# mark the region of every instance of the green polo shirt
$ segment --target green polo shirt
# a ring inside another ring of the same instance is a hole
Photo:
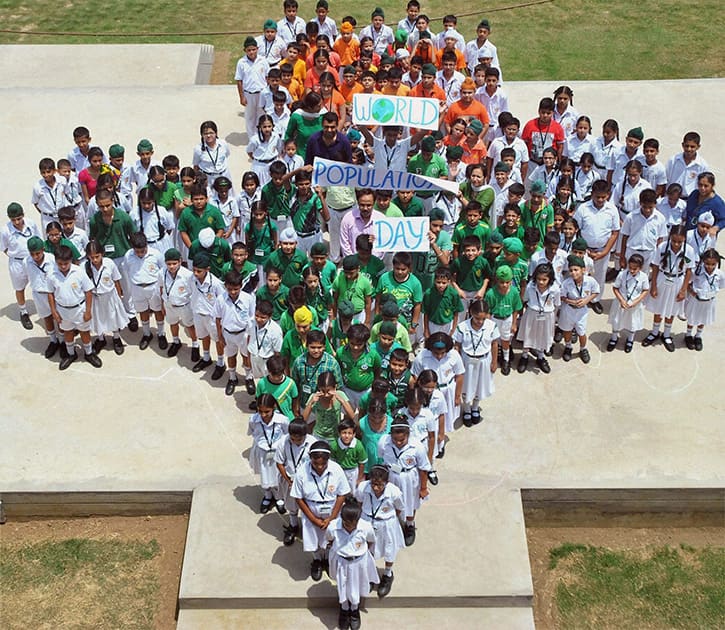
[[[77,261],[81,258],[81,254],[74,244],[69,240],[62,236],[58,245],[62,245],[66,246],[70,248],[72,253],[72,260]],[[52,243],[47,239],[44,242],[44,251],[51,254],[55,255],[55,251],[57,248],[57,246],[54,247]]]
[[[398,348],[402,348],[401,344],[394,340],[390,348],[386,351],[381,347],[379,339],[374,343],[372,344],[372,348],[378,353],[381,359],[381,371],[387,369],[392,351]]]
[[[381,360],[376,351],[368,347],[361,354],[357,359],[353,358],[350,352],[349,345],[345,345],[337,354],[337,359],[340,364],[343,375],[344,384],[350,389],[358,392],[363,391],[371,387],[375,376],[375,372],[380,370],[381,366]]]
[[[249,248],[249,257],[250,261],[256,264],[264,266],[275,247],[276,235],[278,230],[275,224],[270,220],[266,220],[263,227],[258,230],[251,221],[245,231],[247,244]]]
[[[465,237],[470,235],[477,236],[481,242],[481,249],[484,250],[489,239],[491,231],[489,226],[484,221],[480,221],[475,227],[471,227],[468,223],[463,223],[456,225],[453,232],[452,241],[458,248],[459,255],[462,255],[462,242]]]
[[[360,263],[360,275],[366,275],[370,281],[374,289],[377,288],[380,276],[385,272],[385,263],[378,257],[371,255],[369,261],[364,266],[361,260]]]
[[[332,346],[338,350],[347,344],[348,340],[347,331],[343,332],[340,326],[338,319],[332,319],[330,326],[330,335]]]
[[[293,226],[298,235],[304,235],[315,232],[320,231],[320,214],[322,210],[322,203],[317,194],[313,192],[310,198],[300,203],[298,199],[291,207]]]
[[[522,206],[520,224],[524,229],[528,227],[534,227],[538,229],[540,233],[540,243],[543,243],[544,235],[553,228],[554,222],[554,210],[552,206],[547,204],[537,212],[533,213],[528,202]]]
[[[371,397],[371,391],[366,391],[360,398],[358,403],[359,415],[361,416],[367,414],[367,411]],[[396,396],[390,392],[387,392],[385,399],[387,413],[391,415],[398,407],[398,400]]]
[[[420,281],[424,291],[433,286],[435,272],[439,265],[438,257],[432,247],[426,252],[415,252],[412,254],[413,260],[413,272]],[[452,252],[453,246],[451,236],[443,229],[438,235],[436,241],[436,245],[440,250],[445,251]]]
[[[95,214],[90,218],[89,235],[90,239],[96,239],[100,242],[104,249],[104,256],[109,258],[116,259],[121,257],[131,248],[129,240],[130,235],[136,231],[133,221],[127,213],[119,209],[115,209],[113,218],[110,225],[106,224],[103,220],[101,211]]]
[[[231,263],[231,247],[225,239],[216,237],[210,248],[206,248],[202,246],[198,239],[193,240],[189,252],[189,259],[193,261],[197,253],[202,252],[206,252],[209,256],[211,265],[210,270],[213,275],[223,280],[223,270],[226,264]]]
[[[490,308],[491,315],[499,319],[505,319],[510,316],[516,311],[520,311],[523,307],[519,291],[512,284],[506,294],[501,294],[496,287],[489,288],[485,295],[485,299]]]
[[[397,343],[408,352],[412,352],[412,348],[408,331],[404,324],[397,320],[396,324],[397,328],[396,335],[394,339],[394,345]],[[371,329],[371,334],[370,341],[375,342],[379,339],[379,330],[384,320],[380,320],[373,325]]]
[[[223,216],[219,210],[214,206],[207,204],[200,215],[190,205],[182,210],[177,226],[178,232],[185,232],[192,242],[197,239],[200,231],[206,227],[210,227],[214,230],[215,234],[221,230],[225,230],[225,224]]]
[[[464,310],[462,301],[458,293],[450,283],[442,293],[434,287],[427,290],[424,295],[423,302],[423,310],[431,322],[439,325],[448,324],[452,322],[456,314]]]
[[[411,376],[410,370],[406,369],[398,380],[396,379],[389,373],[385,375],[390,385],[390,393],[396,397],[398,407],[405,406],[405,398]]]
[[[462,256],[455,260],[452,266],[452,272],[459,287],[464,291],[477,291],[481,289],[486,278],[490,278],[491,274],[491,269],[487,260],[481,254],[471,261]]]
[[[460,191],[467,200],[471,201],[475,200],[481,204],[484,220],[490,223],[490,209],[495,200],[495,193],[492,187],[488,186],[484,186],[482,190],[474,191],[469,181],[466,181],[460,184]],[[461,222],[465,222],[465,212],[461,211]]]
[[[265,272],[274,267],[282,273],[281,281],[285,286],[290,287],[298,285],[302,283],[302,277],[301,273],[308,260],[304,252],[296,248],[291,257],[286,256],[281,249],[274,250],[269,256],[264,266]]]
[[[143,188],[151,188],[157,205],[161,206],[168,210],[172,210],[174,206],[174,202],[177,186],[170,182],[166,181],[163,189],[158,189],[158,187],[148,184]]]
[[[329,318],[329,314],[332,303],[332,296],[329,291],[324,289],[323,287],[319,287],[315,293],[311,293],[307,288],[306,293],[307,306],[313,311],[313,316],[317,317],[318,322],[325,323]]]
[[[294,399],[298,397],[298,390],[297,385],[294,380],[285,375],[283,380],[280,384],[275,384],[269,381],[268,376],[257,381],[255,397],[259,397],[261,394],[268,393],[272,395],[277,401],[281,412],[291,420],[295,418],[292,408],[292,403]]]
[[[289,292],[289,288],[281,284],[275,294],[271,293],[267,285],[264,285],[256,291],[256,295],[257,301],[266,300],[272,303],[273,309],[272,319],[278,322],[284,312],[287,308],[287,299]]]
[[[269,216],[275,220],[281,217],[287,217],[291,216],[291,203],[295,197],[296,192],[296,188],[293,184],[289,184],[289,190],[284,187],[278,188],[270,181],[262,187],[261,198],[267,205]]]
[[[243,290],[251,275],[257,272],[257,266],[248,260],[246,260],[243,264],[242,270],[238,270],[243,280]],[[220,278],[223,278],[230,271],[235,269],[233,261],[229,261],[223,265]]]
[[[420,152],[409,160],[408,165],[408,172],[435,178],[444,178],[448,176],[448,167],[445,159],[436,153],[433,153],[430,161],[426,162],[423,158]],[[417,191],[416,194],[419,198],[427,198],[433,196],[438,191]]]
[[[374,292],[373,287],[369,278],[361,273],[359,273],[357,278],[349,283],[344,273],[340,272],[333,283],[333,291],[337,304],[343,300],[349,300],[353,304],[356,314],[365,310],[366,297],[372,297]]]
[[[399,282],[395,280],[394,271],[390,271],[383,274],[380,279],[378,289],[378,296],[388,293],[394,296],[400,309],[400,315],[408,324],[412,323],[412,316],[415,305],[422,302],[423,292],[420,281],[411,273],[405,281]]]
[[[524,233],[524,228],[520,225],[516,227],[513,231],[509,232],[506,225],[502,223],[502,224],[496,227],[494,231],[499,233],[503,239],[511,237],[516,237],[523,241]]]
[[[422,201],[417,196],[413,196],[407,207],[397,195],[393,200],[393,202],[401,211],[405,217],[420,217],[425,215],[424,208]]]
[[[290,366],[292,366],[296,359],[306,352],[306,344],[303,343],[295,327],[285,333],[280,353],[283,357],[287,359]],[[325,343],[325,352],[332,356],[332,348],[327,337]],[[311,330],[319,330],[315,327],[312,327]],[[341,379],[337,382],[342,383]]]
[[[499,255],[496,260],[493,273],[502,265],[506,265],[511,268],[513,275],[512,283],[518,289],[525,285],[528,279],[528,266],[520,257],[514,265],[506,262],[503,255]]]
[[[364,445],[361,440],[353,438],[354,444],[353,446],[343,449],[340,445],[337,439],[332,439],[329,443],[331,451],[331,456],[334,461],[338,463],[343,470],[357,469],[359,465],[367,463],[367,452]]]

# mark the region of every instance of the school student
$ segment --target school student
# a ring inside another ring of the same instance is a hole
[[[44,352],[45,358],[50,359],[55,355],[60,346],[54,320],[49,305],[48,296],[50,292],[49,283],[49,273],[53,271],[55,264],[54,256],[44,251],[44,242],[38,237],[31,237],[27,243],[29,256],[26,261],[27,274],[37,312],[43,320],[49,339],[49,344]]]
[[[164,306],[166,322],[170,325],[172,340],[167,351],[167,356],[172,357],[177,355],[181,347],[181,341],[179,335],[179,324],[183,325],[191,341],[191,359],[194,363],[200,359],[199,346],[196,334],[189,290],[189,284],[193,276],[192,272],[181,265],[181,252],[175,248],[169,248],[164,254],[166,268],[159,275],[158,286]]]

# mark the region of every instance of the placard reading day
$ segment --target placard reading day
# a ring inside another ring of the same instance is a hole
[[[354,124],[371,125],[397,125],[424,129],[437,130],[439,126],[439,103],[435,98],[407,97],[367,94],[358,93],[353,95],[352,118]]]

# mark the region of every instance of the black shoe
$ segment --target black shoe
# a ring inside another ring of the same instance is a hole
[[[93,367],[98,368],[102,367],[102,362],[100,358],[94,351],[90,353],[86,353],[84,357],[85,361],[92,365]]]
[[[338,622],[338,627],[342,630],[349,630],[350,626],[350,610],[344,610],[341,605],[340,608]]]
[[[436,456],[436,459],[443,459],[445,455],[445,444],[439,446],[438,453]]]
[[[618,339],[612,339],[610,338],[606,348],[607,352],[611,352],[615,349],[617,345]]]
[[[408,525],[406,524],[403,528],[404,536],[404,540],[405,546],[411,546],[414,544],[416,537],[416,529],[414,525]]]
[[[602,302],[596,301],[598,302],[591,302],[590,305],[592,310],[597,314],[602,314],[603,312],[603,307],[601,303]]]
[[[703,349],[703,342],[701,337],[695,337],[694,340],[694,349],[697,351],[702,351]]]
[[[204,370],[212,364],[211,359],[201,359],[193,366],[192,371],[196,373]]]
[[[521,356],[519,359],[517,367],[517,372],[521,374],[522,373],[523,373],[527,370],[528,364],[528,356]]]
[[[311,564],[310,571],[311,578],[315,581],[319,581],[322,576],[322,560],[318,559],[313,559]]]
[[[251,377],[249,377],[245,379],[245,386],[247,394],[251,396],[254,396],[256,392],[256,387],[254,379]]]
[[[60,343],[57,341],[51,341],[45,351],[44,355],[46,359],[52,358],[56,353],[60,347]]]
[[[175,341],[170,344],[168,348],[167,355],[169,357],[175,357],[178,353],[181,347],[181,343]]]
[[[298,527],[293,526],[289,525],[291,526],[284,528],[284,534],[283,543],[285,546],[289,546],[293,545],[296,539],[299,529]]]
[[[167,339],[165,335],[158,335],[158,341],[159,349],[162,350],[166,350],[169,346],[168,340]]]
[[[265,514],[269,512],[273,504],[274,500],[270,497],[264,497],[261,502],[260,507],[260,513]]]
[[[566,362],[570,361],[572,357],[572,347],[565,347],[565,348],[562,355],[562,360]]]
[[[383,574],[380,579],[380,582],[377,589],[378,598],[382,598],[389,594],[394,580],[394,575],[392,571],[390,576]]]
[[[225,394],[229,396],[233,395],[236,387],[238,384],[238,380],[236,379],[232,379],[230,378],[227,383],[225,389]]]
[[[20,316],[20,321],[24,329],[28,330],[32,330],[33,328],[33,324],[28,313],[22,313]]]
[[[511,370],[510,363],[510,361],[508,360],[503,359],[501,362],[501,374],[505,376],[509,375]]]
[[[631,353],[631,352],[633,348],[633,342],[629,340],[628,339],[625,343],[625,345],[624,352],[627,353]]]
[[[225,365],[220,365],[216,364],[211,376],[211,380],[215,381],[221,379],[224,374],[226,370],[227,369],[223,366]]]
[[[350,630],[359,630],[361,626],[361,621],[359,607],[358,609],[350,610],[349,613],[350,626]]]
[[[60,356],[61,360],[66,358],[68,357],[68,353],[67,348],[64,342],[59,342],[60,344]]]
[[[97,338],[93,343],[93,351],[97,354],[99,354],[101,350],[106,347],[107,343],[105,336]]]
[[[438,485],[439,481],[437,474],[435,470],[431,470],[427,472],[427,474],[429,483],[434,486]]]
[[[191,352],[191,360],[192,362],[196,362],[200,360],[200,352],[199,347],[192,347]]]
[[[152,335],[148,334],[149,335],[143,335],[140,341],[139,346],[140,350],[144,350],[148,348],[152,339]]]
[[[690,335],[686,335],[684,339],[686,347],[690,350],[694,350],[695,346],[694,341],[694,337]]]
[[[287,509],[286,509],[284,501],[281,499],[277,499],[275,505],[277,512],[281,515],[283,515],[287,513]]]
[[[479,424],[482,420],[482,418],[481,413],[479,408],[477,408],[472,410],[471,415],[471,421],[473,425],[475,425]]]
[[[641,344],[644,348],[645,347],[651,346],[654,342],[660,338],[660,335],[651,332],[642,340]]]
[[[138,330],[139,326],[138,321],[136,317],[131,317],[133,318],[129,319],[128,326],[129,331],[134,332]]]
[[[587,348],[582,348],[579,353],[579,357],[583,363],[588,364],[590,361],[590,354]]]
[[[550,357],[553,355],[553,344],[544,352],[545,356]]]
[[[563,333],[561,329],[558,327],[556,327],[553,339],[554,343],[558,343],[562,341],[563,337]]]
[[[674,342],[671,336],[663,336],[662,340],[665,347],[668,352],[673,352],[675,351],[675,347]]]
[[[62,359],[59,365],[59,370],[63,371],[67,369],[77,358],[77,352],[75,352],[71,355],[69,355]]]
[[[113,348],[115,353],[120,356],[124,353],[124,345],[122,339],[119,337],[113,339]]]
[[[551,372],[551,369],[549,364],[545,357],[541,357],[543,358],[537,358],[536,363],[542,372],[547,374]]]
[[[471,413],[467,412],[464,412],[462,416],[462,423],[465,427],[469,427],[469,429],[472,425],[472,417]]]

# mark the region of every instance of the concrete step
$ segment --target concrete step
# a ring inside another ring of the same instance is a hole
[[[487,492],[478,479],[463,475],[452,481],[442,481],[417,516],[418,536],[415,545],[400,552],[395,568],[396,578],[392,592],[382,601],[375,598],[368,601],[368,607],[461,607],[466,608],[531,606],[533,594],[525,535],[522,507],[518,490],[498,489]],[[309,555],[302,552],[301,542],[287,548],[282,545],[282,527],[286,520],[275,513],[257,514],[261,493],[258,487],[217,484],[197,487],[193,496],[179,596],[179,609],[281,608],[332,607],[337,605],[335,585],[326,577],[316,584],[309,576]]]

